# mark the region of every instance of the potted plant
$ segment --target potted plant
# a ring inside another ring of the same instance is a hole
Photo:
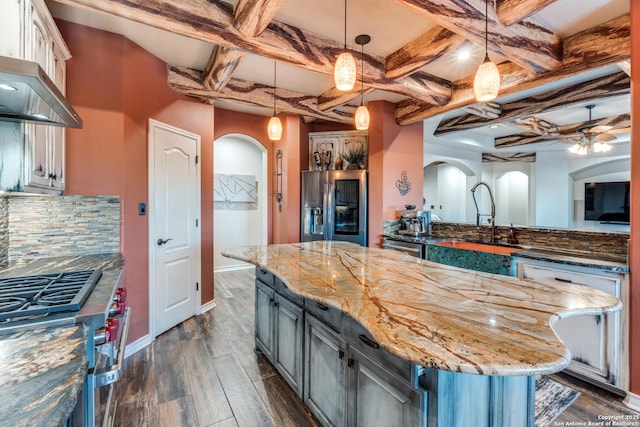
[[[342,159],[348,163],[347,169],[361,169],[365,167],[367,154],[365,149],[363,146],[359,146],[350,150],[342,154]]]

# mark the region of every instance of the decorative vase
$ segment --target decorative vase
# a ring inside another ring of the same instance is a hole
[[[349,163],[346,169],[349,170],[356,170],[360,169],[360,165],[359,167],[358,163]]]
[[[335,156],[334,165],[335,170],[342,170],[343,168],[343,162],[342,158],[339,154]]]

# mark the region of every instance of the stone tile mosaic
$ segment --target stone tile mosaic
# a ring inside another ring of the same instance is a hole
[[[5,220],[7,225],[2,231],[2,241],[8,242],[8,250],[5,259],[14,260],[18,259],[120,252],[120,199],[116,196],[52,196],[12,195],[1,198],[8,205],[4,214],[0,203],[0,228]]]

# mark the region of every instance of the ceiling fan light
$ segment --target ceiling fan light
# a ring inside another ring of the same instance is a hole
[[[369,126],[370,122],[370,115],[368,110],[365,105],[360,105],[357,109],[355,115],[355,125],[357,130],[367,130]]]
[[[611,145],[606,143],[601,143],[601,152],[607,152],[611,150]]]
[[[270,140],[275,141],[279,141],[282,136],[282,124],[280,120],[277,116],[272,116],[268,123],[268,136]]]
[[[577,143],[573,145],[567,150],[570,151],[572,153],[577,154],[580,148],[580,144]]]
[[[349,91],[353,89],[356,79],[356,63],[350,52],[342,52],[338,57],[334,69],[334,81],[337,89],[343,91]]]
[[[603,152],[603,144],[600,144],[602,143],[595,141],[592,146],[593,147],[593,151],[597,153],[602,152]]]
[[[478,102],[488,102],[495,99],[498,94],[500,86],[500,74],[496,65],[485,55],[485,59],[476,72],[473,85],[475,97]]]

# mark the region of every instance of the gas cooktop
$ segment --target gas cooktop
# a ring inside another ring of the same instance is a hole
[[[94,288],[102,274],[101,269],[95,269],[20,277],[0,278],[0,328],[9,325],[13,322],[27,323],[31,321],[36,323],[48,316],[53,316],[58,319],[65,318],[73,318]]]

